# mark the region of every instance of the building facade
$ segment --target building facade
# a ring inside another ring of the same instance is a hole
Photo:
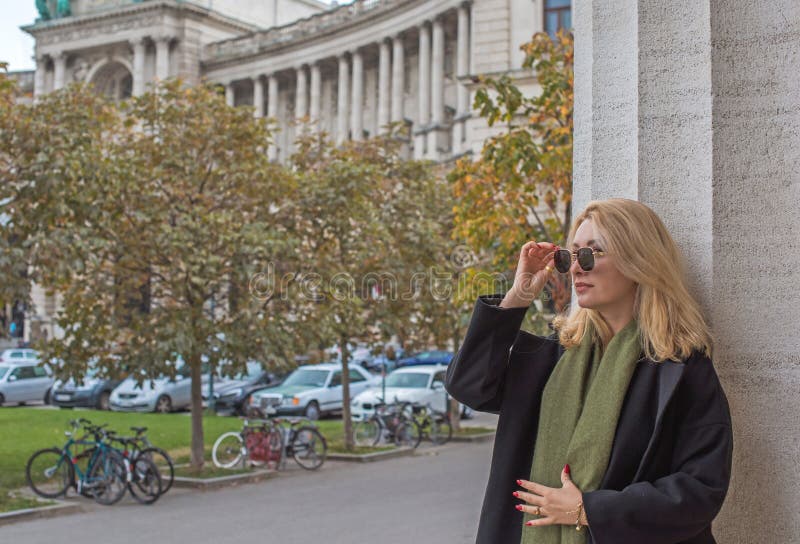
[[[512,73],[523,88],[536,85],[520,67],[525,56],[519,47],[536,32],[571,25],[570,0],[359,0],[340,6],[307,0],[44,0],[37,2],[41,18],[23,29],[35,38],[34,97],[76,82],[91,82],[97,91],[117,100],[140,94],[154,81],[179,77],[191,84],[206,81],[224,86],[228,104],[253,106],[255,115],[273,117],[279,130],[267,153],[279,162],[289,156],[301,120],[313,130],[324,130],[338,142],[373,137],[393,122],[405,127],[407,155],[442,162],[479,151],[492,130],[471,112],[476,75]],[[25,340],[59,334],[52,318],[58,302],[37,287],[33,294],[34,307],[21,328]]]

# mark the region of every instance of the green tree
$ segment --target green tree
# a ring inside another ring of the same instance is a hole
[[[482,88],[476,93],[475,106],[491,127],[501,123],[504,129],[486,141],[479,160],[461,159],[449,175],[457,204],[454,209],[455,237],[463,240],[475,250],[479,263],[470,273],[477,274],[499,270],[510,275],[513,271],[520,246],[530,239],[546,240],[563,245],[570,228],[573,130],[573,37],[560,31],[554,40],[545,33],[538,33],[521,48],[526,54],[523,66],[532,70],[538,84],[537,94],[526,97],[509,76],[479,78]],[[569,301],[570,291],[565,277],[554,277],[546,289],[557,312]],[[544,320],[534,325],[539,332],[544,332]]]
[[[13,224],[31,255],[32,278],[60,294],[63,308],[57,319],[66,336],[41,346],[45,356],[71,362],[62,372],[80,376],[87,361],[94,359],[110,373],[117,371],[120,359],[143,381],[163,373],[174,376],[178,357],[190,367],[192,383],[192,465],[198,469],[204,463],[200,376],[205,363],[213,369],[223,360],[225,373],[240,371],[247,359],[291,362],[294,336],[280,292],[274,290],[267,296],[250,296],[249,280],[272,263],[285,263],[292,255],[292,240],[286,228],[285,200],[293,195],[292,176],[267,160],[266,149],[272,135],[268,122],[252,117],[252,110],[229,108],[215,90],[205,86],[188,88],[175,80],[130,101],[115,105],[77,85],[50,95],[24,112],[12,130],[8,148],[11,160],[4,172],[11,181],[4,190]]]

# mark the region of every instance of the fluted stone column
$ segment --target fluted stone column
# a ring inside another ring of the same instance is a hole
[[[41,55],[36,57],[36,67],[34,83],[34,97],[37,99],[46,94],[45,83],[45,79],[47,63],[47,56]]]
[[[66,74],[66,62],[67,58],[65,53],[62,52],[56,55],[53,60],[54,64],[54,80],[53,87],[55,91],[64,87],[66,82],[65,80]]]
[[[390,118],[390,101],[391,97],[390,90],[390,75],[391,53],[390,47],[388,42],[384,40],[379,44],[378,90],[378,129],[379,133],[384,133],[389,122]]]
[[[443,22],[439,16],[432,23],[432,40],[430,90],[431,102],[431,117],[430,121],[431,129],[427,135],[428,141],[426,157],[435,161],[438,157],[440,145],[439,137],[444,118],[444,57],[445,51]]]
[[[279,93],[279,86],[277,77],[273,74],[268,77],[268,84],[267,88],[268,94],[268,106],[267,113],[268,117],[277,121]],[[270,160],[275,160],[277,157],[277,142],[278,136],[276,133],[273,137],[273,144],[268,149],[268,156]]]
[[[160,36],[155,40],[156,48],[156,77],[160,82],[168,78],[170,69],[169,64],[169,58],[170,38],[166,36]]]
[[[145,92],[144,68],[145,66],[145,53],[146,51],[144,39],[136,39],[131,42],[131,46],[133,51],[133,57],[132,92],[133,96],[139,96]]]
[[[391,122],[401,122],[404,117],[404,66],[405,62],[404,57],[404,45],[402,35],[398,35],[393,38],[392,65],[392,80],[391,87],[392,91],[391,102]]]
[[[349,105],[350,101],[349,84],[349,61],[345,55],[341,55],[338,59],[338,74],[337,125],[336,143],[340,144],[346,141],[349,136]]]
[[[430,30],[426,22],[419,27],[419,59],[418,82],[418,108],[417,125],[415,127],[414,159],[420,159],[424,157],[425,147],[425,135],[430,119],[430,57],[431,53],[430,36]]]
[[[363,89],[364,83],[363,58],[360,51],[356,50],[352,54],[352,70],[351,113],[351,137],[355,140],[361,140],[363,136]]]
[[[264,80],[260,75],[252,79],[253,83],[253,94],[254,118],[260,118],[264,116]]]
[[[311,66],[310,91],[310,110],[309,115],[314,126],[318,127],[320,123],[322,87],[321,69],[318,62],[314,62]]]
[[[469,71],[469,15],[470,5],[466,3],[458,7],[456,77],[458,79],[467,76]],[[470,115],[469,90],[465,85],[459,82],[456,88],[456,118],[453,130],[453,154],[465,152],[466,122]]]
[[[296,69],[296,79],[295,102],[295,118],[299,120],[307,116],[307,79],[305,65],[302,65]]]
[[[228,106],[235,106],[235,90],[232,82],[225,83],[225,96],[226,102]]]

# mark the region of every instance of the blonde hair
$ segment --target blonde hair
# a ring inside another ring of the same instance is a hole
[[[637,284],[634,306],[634,316],[638,322],[641,336],[640,341],[646,356],[654,361],[685,360],[696,349],[711,358],[713,346],[712,336],[698,303],[688,291],[683,258],[675,242],[658,216],[646,205],[634,200],[615,198],[590,202],[574,221],[568,237],[568,248],[572,244],[578,227],[585,221],[591,220],[602,248],[608,256],[613,256],[616,268],[625,276]],[[613,331],[597,310],[577,306],[570,312],[566,311],[555,318],[552,324],[558,333],[560,343],[568,348],[579,345],[589,322],[593,325],[595,340],[605,347],[613,336]]]

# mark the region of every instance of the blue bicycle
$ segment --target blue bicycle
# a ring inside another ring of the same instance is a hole
[[[26,468],[27,483],[36,494],[46,498],[56,498],[65,494],[69,487],[74,487],[78,493],[92,498],[100,504],[109,505],[116,503],[123,497],[128,487],[128,468],[122,455],[117,450],[106,444],[103,426],[86,426],[87,434],[76,439],[71,431],[66,431],[67,443],[61,448],[48,448],[37,451],[29,459]],[[89,435],[94,436],[91,441]]]

